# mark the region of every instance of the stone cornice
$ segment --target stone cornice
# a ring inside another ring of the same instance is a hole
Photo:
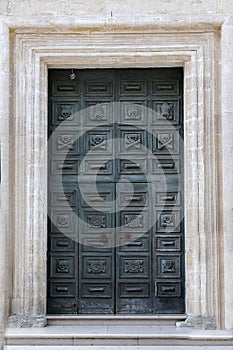
[[[170,31],[200,32],[207,31],[216,31],[220,29],[224,22],[228,21],[232,17],[229,15],[216,14],[194,15],[175,15],[157,14],[153,15],[149,14],[147,15],[111,16],[94,17],[90,16],[81,17],[65,16],[53,17],[55,16],[41,16],[29,18],[10,16],[0,16],[0,21],[4,22],[12,29],[22,32],[48,31],[53,32],[58,32],[61,28],[63,33],[65,32],[74,32],[78,30],[101,31],[138,31],[147,31],[151,32]]]

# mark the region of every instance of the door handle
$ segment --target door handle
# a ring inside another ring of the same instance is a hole
[[[142,292],[143,290],[140,286],[140,288],[133,287],[135,288],[127,288],[124,290],[128,293],[133,292]]]
[[[88,289],[90,293],[91,292],[104,292],[104,288],[102,287],[97,288],[99,287],[93,287],[95,288],[90,288]]]
[[[128,246],[142,246],[142,242],[140,241],[138,242],[129,242],[125,244]]]
[[[174,246],[175,245],[175,241],[165,241],[161,243],[163,244],[161,245],[166,246]]]

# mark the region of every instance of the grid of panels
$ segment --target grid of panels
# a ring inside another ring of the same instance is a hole
[[[49,175],[50,181],[49,206],[53,223],[49,223],[48,276],[48,313],[101,313],[182,313],[184,309],[184,280],[183,243],[184,227],[182,218],[183,192],[179,182],[183,175],[182,143],[179,136],[182,136],[182,71],[178,69],[135,69],[133,70],[80,70],[75,80],[69,80],[69,70],[50,70],[49,135],[66,120],[65,129],[56,133],[55,140],[49,152]],[[64,200],[83,221],[78,224],[73,221],[70,213],[65,211]],[[63,177],[64,194],[56,191],[56,179],[61,173]],[[98,196],[90,185],[97,181]],[[133,195],[128,186],[128,181],[133,184]],[[79,244],[72,240],[72,236],[78,239]],[[78,180],[83,184],[81,191]]]

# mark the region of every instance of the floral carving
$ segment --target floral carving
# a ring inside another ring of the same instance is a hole
[[[174,119],[174,104],[172,103],[167,103],[166,101],[162,103],[157,103],[156,106],[157,118],[160,119],[165,119],[170,120]]]
[[[144,271],[143,264],[143,260],[126,260],[125,262],[125,266],[124,271],[127,273],[143,273]]]
[[[164,227],[174,227],[175,225],[175,216],[171,214],[162,214],[161,217],[161,226]]]
[[[169,272],[167,273],[175,272],[175,264],[174,260],[170,260],[172,259],[168,260],[163,260],[161,261],[162,269],[162,273],[166,273]]]
[[[69,222],[69,220],[68,215],[59,215],[57,219],[57,222],[59,226],[67,226]]]
[[[103,273],[107,272],[106,271],[106,262],[104,261],[92,260],[94,261],[88,261],[88,273],[98,274]]]
[[[142,228],[143,226],[143,215],[127,214],[128,215],[124,215],[125,226],[127,227],[134,228]]]
[[[89,215],[88,218],[88,227],[93,228],[106,228],[106,217],[103,215]]]

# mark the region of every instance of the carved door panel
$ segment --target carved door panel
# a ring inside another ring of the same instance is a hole
[[[183,186],[183,148],[182,143],[183,125],[182,68],[162,68],[160,69],[132,69],[80,70],[74,79],[70,79],[70,70],[50,70],[49,75],[49,136],[53,135],[53,141],[49,145],[49,189],[48,260],[48,313],[57,314],[123,314],[184,313],[184,259]],[[62,188],[58,184],[62,177]],[[73,213],[77,216],[78,220],[74,219]]]

